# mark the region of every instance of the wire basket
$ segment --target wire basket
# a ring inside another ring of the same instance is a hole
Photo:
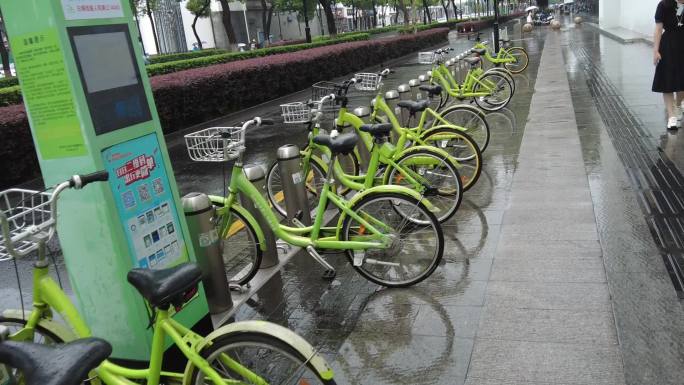
[[[336,94],[338,89],[337,84],[333,82],[326,81],[322,81],[316,83],[312,85],[312,100],[316,101],[320,101],[322,98],[331,94]],[[335,104],[334,100],[330,100],[325,103],[322,107],[325,109],[334,108]]]
[[[379,89],[381,84],[381,75],[374,73],[358,73],[354,76],[357,81],[355,84],[355,89],[362,91],[375,91]]]
[[[312,116],[312,107],[310,107],[308,103],[304,102],[295,102],[291,103],[283,104],[281,106],[283,119],[285,124],[297,124],[310,123]]]
[[[418,60],[419,64],[431,64],[434,62],[435,58],[435,53],[433,52],[419,52],[418,56]]]
[[[211,127],[184,136],[189,156],[193,161],[206,162],[219,162],[231,160],[237,158],[244,149],[244,134],[245,130],[241,127]]]
[[[35,237],[29,237],[35,227],[46,222],[51,219],[50,202],[51,194],[47,192],[42,192],[20,189],[10,189],[0,193],[0,224],[2,228],[0,232],[0,261],[5,261],[13,258],[8,249],[9,246],[18,254],[22,256],[36,249],[38,245]]]

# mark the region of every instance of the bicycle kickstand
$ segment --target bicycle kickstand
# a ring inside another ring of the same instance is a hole
[[[324,279],[331,280],[335,278],[336,274],[336,270],[317,252],[313,246],[310,245],[306,247],[307,251],[316,262],[326,269],[322,277]]]

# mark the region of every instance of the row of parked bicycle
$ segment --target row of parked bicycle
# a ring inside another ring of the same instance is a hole
[[[195,161],[234,162],[227,196],[210,196],[217,209],[216,224],[222,243],[222,253],[228,276],[234,283],[245,284],[256,274],[265,245],[263,230],[254,216],[236,201],[238,192],[249,198],[275,235],[284,242],[306,249],[318,263],[327,264],[317,250],[344,251],[355,270],[372,282],[389,287],[411,286],[431,276],[441,260],[444,248],[442,225],[457,212],[463,193],[474,186],[480,174],[490,133],[485,113],[471,105],[450,103],[470,98],[485,111],[497,110],[507,105],[516,89],[512,73],[521,73],[527,66],[527,55],[522,48],[504,48],[494,56],[480,42],[472,52],[479,57],[460,55],[447,60],[448,48],[419,56],[432,64],[428,84],[418,87],[426,98],[399,101],[394,106],[382,96],[382,79],[392,71],[359,74],[341,83],[319,83],[313,86],[314,98],[307,102],[282,105],[284,123],[306,124],[309,131],[308,142],[301,152],[302,174],[285,176],[277,166],[270,167],[267,178],[268,200],[244,174],[245,130],[274,122],[258,117],[231,128],[210,128],[185,136],[189,155]],[[154,385],[165,383],[201,384],[219,383],[242,384],[335,384],[333,370],[311,345],[288,329],[263,321],[244,321],[223,326],[205,338],[188,329],[169,316],[169,310],[191,299],[202,277],[198,266],[189,263],[162,270],[133,269],[127,277],[154,310],[152,355],[148,369],[133,369],[107,361],[111,348],[105,341],[91,338],[89,329],[70,300],[48,274],[47,242],[54,235],[57,216],[56,203],[61,192],[109,179],[106,171],[89,175],[75,176],[57,186],[40,208],[48,219],[20,232],[10,232],[10,222],[19,215],[35,215],[37,208],[17,208],[0,214],[5,249],[14,259],[38,252],[38,261],[34,266],[34,307],[27,317],[0,317],[0,364],[0,384],[76,385],[82,382],[131,385],[142,381]],[[285,216],[282,182],[286,177],[305,184],[310,208],[316,212],[310,226],[298,222],[283,224],[274,211]],[[163,372],[164,338],[169,337],[189,361],[184,373]],[[348,92],[352,86],[357,90],[377,92],[371,108],[356,108],[350,112]],[[52,325],[52,309],[59,311],[74,336],[60,335]],[[482,70],[481,57],[506,67]],[[456,80],[456,68],[462,64],[468,67],[462,83]],[[335,115],[331,131],[322,128],[327,112]],[[333,226],[326,222],[326,209],[339,211]]]

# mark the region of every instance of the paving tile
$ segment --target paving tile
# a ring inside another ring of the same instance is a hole
[[[525,282],[493,281],[488,283],[485,301],[486,305],[515,307],[527,309],[585,310],[598,311],[612,311],[609,289],[607,283],[563,283],[541,282]]]
[[[524,309],[517,306],[512,307],[495,305],[487,303],[483,310],[477,335],[477,339],[487,339],[581,344],[604,345],[612,345],[617,344],[613,314],[611,309],[600,311],[587,310],[529,309]]]
[[[360,333],[354,333],[343,343],[335,360],[331,364],[335,374],[335,379],[338,384],[378,385],[415,384],[452,385],[464,383],[474,340],[455,337],[404,335],[391,337]]]
[[[474,338],[478,328],[482,307],[476,306],[445,306],[423,305],[420,309],[411,331],[413,335],[448,336],[453,336],[467,338]]]
[[[503,381],[511,381],[516,383],[539,382],[547,384],[565,383],[569,384],[616,385],[625,383],[621,358],[618,346],[599,346],[575,344],[565,344],[477,339],[475,344],[468,375],[477,378]]]
[[[606,282],[605,272],[603,266],[602,260],[597,258],[547,259],[542,258],[512,259],[495,259],[491,270],[490,281],[510,281],[555,282],[598,283]]]

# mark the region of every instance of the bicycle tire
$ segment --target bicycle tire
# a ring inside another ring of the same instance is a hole
[[[20,330],[26,326],[27,320],[20,318],[12,318],[8,317],[0,316],[0,325],[7,326],[17,326]],[[47,337],[51,339],[54,344],[64,343],[65,342],[62,338],[48,330],[44,328],[38,324],[35,328],[35,333],[40,334]],[[22,382],[23,376],[14,368],[6,367],[9,369],[13,369],[15,370],[11,376],[16,379],[18,384],[22,384],[25,382]],[[34,341],[24,341],[27,342],[42,343],[44,342],[36,341],[34,336]]]
[[[514,63],[504,63],[504,65],[512,74],[517,74],[521,73],[526,70],[529,64],[529,57],[527,51],[522,47],[513,47],[507,50],[508,54],[514,56],[511,52],[520,52],[522,57],[524,57],[524,65],[521,67],[514,67],[512,64]],[[513,69],[510,68],[513,67]]]
[[[257,274],[263,257],[263,252],[259,246],[257,234],[255,230],[249,222],[241,214],[231,207],[230,212],[231,217],[238,218],[242,223],[242,225],[237,225],[235,231],[240,231],[246,229],[248,236],[248,241],[253,247],[253,254],[250,258],[251,266],[247,265],[245,267],[233,269],[228,266],[224,266],[226,270],[226,275],[230,283],[234,283],[240,285],[245,285]],[[220,230],[223,219],[216,220],[216,226],[219,233],[220,251],[225,265],[226,261],[226,257],[225,253],[228,251],[240,251],[236,241],[224,238],[223,234],[220,234]],[[243,273],[237,280],[233,274],[228,272],[236,270],[238,274]],[[214,204],[218,207],[223,207],[219,204]],[[236,222],[233,222],[232,229]]]
[[[267,196],[272,206],[276,211],[279,214],[283,217],[287,217],[287,211],[282,198],[282,188],[280,188],[279,181],[281,177],[279,167],[277,162],[274,162],[269,169],[267,175],[266,184]],[[324,179],[326,174],[322,167],[312,158],[309,163],[310,166],[316,175],[316,172],[322,180]],[[310,205],[317,201],[314,199],[309,199],[310,206],[309,209],[313,211],[317,205]],[[307,188],[307,194],[309,192]]]
[[[506,100],[502,102],[492,103],[486,101],[484,97],[475,97],[474,99],[477,106],[486,111],[492,112],[493,111],[497,111],[506,107],[512,98],[513,96],[512,87],[509,82],[504,76],[494,73],[488,73],[490,74],[483,75],[480,79],[481,81],[487,78],[492,78],[497,76],[501,79],[495,84],[502,84],[504,88],[506,87],[510,90],[510,94],[507,96]],[[473,92],[477,92],[481,87],[481,83],[476,83],[473,87]]]
[[[484,112],[473,106],[460,104],[451,106],[440,113],[441,118],[455,126],[461,127],[466,129],[465,134],[476,143],[481,153],[486,150],[490,141],[491,131]],[[439,126],[442,123],[436,119],[432,123],[431,127]],[[457,115],[465,112],[470,117],[462,118]],[[477,124],[471,124],[469,123],[477,121]],[[464,127],[464,121],[467,125]]]
[[[440,189],[443,192],[438,192],[434,195],[427,195],[425,196],[433,205],[438,206],[437,201],[433,196],[455,197],[455,200],[451,199],[443,213],[441,210],[437,216],[438,222],[443,223],[450,219],[457,211],[461,204],[463,196],[463,188],[462,181],[456,166],[450,157],[442,158],[438,153],[428,150],[428,148],[414,150],[408,150],[394,162],[399,165],[413,157],[425,156],[434,158],[439,161],[443,162],[443,166],[448,170],[438,173],[433,173],[434,176],[440,174],[445,175],[452,174],[455,180],[455,184],[447,180],[447,185]],[[385,184],[403,185],[409,188],[413,189],[411,185],[399,184],[402,176],[394,166],[389,165],[385,173]],[[418,174],[423,176],[427,175],[427,171],[422,172],[418,171]],[[442,210],[443,206],[439,205]]]
[[[210,360],[214,353],[219,352],[226,346],[242,343],[254,343],[255,345],[273,347],[286,353],[300,361],[300,366],[306,363],[306,367],[312,371],[323,385],[336,385],[335,379],[325,380],[320,377],[311,364],[307,362],[307,358],[303,357],[296,349],[284,342],[276,338],[264,334],[248,332],[250,333],[244,333],[224,335],[220,336],[212,341],[212,343],[200,351],[200,355],[206,360]],[[201,372],[194,366],[192,366],[191,385],[201,385],[204,381],[200,376]]]
[[[434,232],[436,237],[435,251],[427,268],[423,270],[416,276],[410,279],[402,281],[392,281],[381,279],[365,268],[363,264],[359,266],[354,266],[354,252],[364,251],[364,260],[371,260],[365,258],[366,252],[374,249],[362,250],[344,250],[354,269],[365,278],[372,282],[385,287],[408,287],[416,284],[428,278],[436,269],[443,257],[444,245],[444,237],[442,228],[434,214],[428,210],[425,204],[411,196],[398,193],[378,192],[370,193],[353,204],[351,208],[355,213],[363,212],[364,207],[370,203],[382,199],[390,199],[391,210],[380,208],[378,212],[387,214],[396,213],[403,224],[402,230],[410,224],[415,231],[415,222],[397,211],[397,201],[402,201],[418,209],[428,220],[427,228],[431,228]],[[399,253],[408,252],[407,257],[415,259],[419,255],[407,250],[406,244],[394,245],[382,252],[394,259],[400,258]],[[354,219],[346,215],[342,227],[342,239],[346,241],[351,239],[354,234],[350,233]],[[402,264],[400,271],[408,270]],[[401,235],[395,236],[394,240],[401,239]],[[427,250],[424,246],[419,250]],[[361,232],[360,226],[357,232]],[[387,224],[386,218],[383,223]],[[380,265],[376,263],[372,266]],[[375,258],[379,257],[373,254]]]
[[[514,78],[513,77],[512,73],[506,69],[502,67],[493,67],[489,69],[484,73],[496,73],[500,74],[505,77],[511,83],[512,89],[513,94],[514,94],[517,88],[517,86]]]
[[[431,145],[446,151],[455,159],[456,163],[463,166],[457,168],[460,174],[464,192],[470,190],[478,181],[482,172],[483,161],[481,152],[476,142],[466,134],[455,128],[447,127],[439,127],[425,132],[422,137],[425,142]],[[430,137],[436,136],[443,133],[447,133],[454,136],[458,141],[463,141],[463,145],[450,144],[437,139],[431,142]],[[457,153],[460,151],[465,151],[474,155],[462,156]],[[475,170],[471,172],[464,172],[464,166],[469,170]]]

